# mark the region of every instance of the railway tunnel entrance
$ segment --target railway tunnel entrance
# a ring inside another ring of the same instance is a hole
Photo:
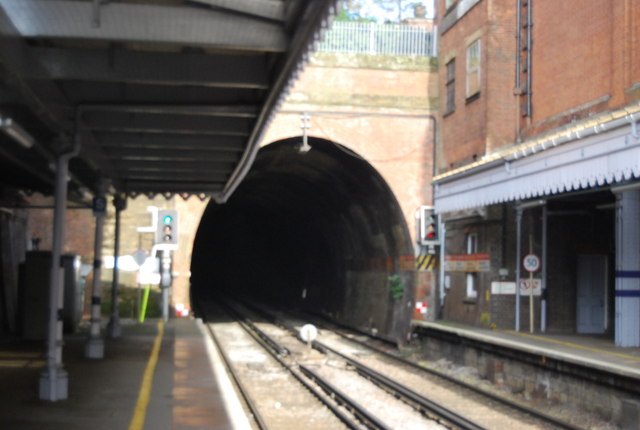
[[[292,138],[273,143],[260,150],[249,174],[225,204],[210,203],[204,213],[194,241],[191,272],[191,303],[197,314],[208,301],[215,301],[218,294],[232,293],[254,302],[268,302],[321,314],[345,325],[395,341],[403,341],[409,332],[414,284],[413,273],[413,246],[406,223],[398,203],[385,181],[369,163],[347,148],[326,140],[310,138],[311,150],[305,153],[299,151],[301,138]]]

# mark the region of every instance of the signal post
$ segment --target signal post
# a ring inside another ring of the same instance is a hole
[[[160,285],[162,292],[162,317],[165,322],[169,317],[169,303],[170,289],[172,281],[172,251],[177,249],[178,245],[178,214],[177,210],[165,209],[159,209],[157,215],[157,221],[155,233],[155,242],[154,249],[161,251],[160,258],[160,272],[161,278]]]

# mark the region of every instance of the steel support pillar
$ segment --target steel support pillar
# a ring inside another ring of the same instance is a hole
[[[94,200],[94,214],[96,218],[95,229],[94,256],[92,290],[90,328],[88,341],[85,345],[85,357],[95,359],[100,359],[104,357],[104,341],[101,335],[101,276],[104,223],[106,212],[105,198],[101,195]]]
[[[521,239],[522,221],[523,209],[519,206],[516,210],[516,252],[515,295],[515,331],[520,331],[520,321],[521,305],[520,294],[521,264],[522,255],[521,254]]]
[[[120,239],[120,227],[121,211],[126,208],[126,199],[118,195],[114,197],[113,203],[115,208],[115,227],[114,250],[114,262],[111,297],[111,316],[107,328],[107,335],[111,338],[117,338],[121,336],[122,331],[119,319],[118,302],[118,276],[119,272],[118,267],[118,263]]]
[[[445,288],[445,268],[444,266],[446,254],[446,221],[443,220],[439,225],[440,231],[439,230],[440,246],[439,252],[438,275],[438,294],[436,294],[438,302],[437,302],[435,319],[440,319],[442,318],[445,295],[446,295]]]
[[[171,251],[167,250],[163,250],[161,254],[161,279],[162,301],[162,318],[164,322],[167,322],[169,318],[169,310],[170,290],[172,281],[171,272],[172,261],[171,258]]]
[[[616,268],[615,291],[615,342],[617,346],[628,347],[640,347],[640,190],[636,189],[621,192],[617,194],[616,232]]]
[[[548,209],[546,204],[542,209],[542,259],[541,266],[542,264],[541,283],[541,302],[540,306],[541,310],[540,321],[540,329],[543,334],[547,331],[547,267],[548,247]]]
[[[39,385],[39,399],[53,401],[68,399],[68,376],[63,367],[62,358],[63,332],[62,312],[64,300],[63,281],[64,272],[61,255],[63,247],[67,194],[69,160],[76,154],[72,152],[58,156],[56,163],[55,203],[52,248],[52,260],[49,283],[49,306],[47,344],[47,358],[46,367],[40,378]]]

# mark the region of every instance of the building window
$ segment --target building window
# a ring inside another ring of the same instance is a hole
[[[445,114],[452,113],[455,109],[455,58],[449,61],[446,65],[446,101]]]
[[[466,274],[466,298],[477,298],[477,291],[475,286],[475,282],[476,274],[471,272]],[[467,254],[473,254],[477,253],[478,246],[477,245],[477,233],[470,233],[466,235],[466,250]]]
[[[468,45],[466,52],[466,69],[467,73],[466,78],[466,97],[468,98],[480,93],[480,59],[481,51],[480,38]]]

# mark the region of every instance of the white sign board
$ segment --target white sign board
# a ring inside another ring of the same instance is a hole
[[[147,257],[144,262],[140,267],[138,274],[138,283],[142,285],[156,285],[160,284],[161,280],[161,276],[159,272],[159,259],[151,257]]]
[[[515,295],[515,282],[491,282],[491,295]],[[530,279],[520,279],[520,296],[528,296],[530,293]],[[533,296],[541,296],[541,280],[536,278],[537,279],[533,279]]]

